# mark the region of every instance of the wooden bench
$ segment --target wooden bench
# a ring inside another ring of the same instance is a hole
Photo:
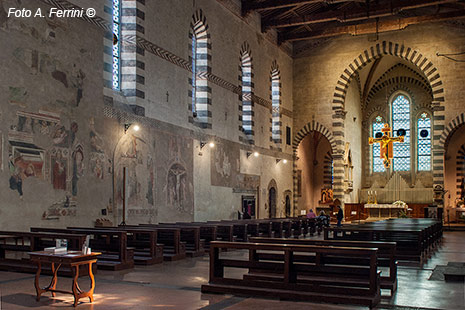
[[[134,248],[127,247],[127,235],[126,231],[118,230],[90,228],[78,228],[68,229],[32,227],[30,231],[37,232],[68,233],[73,234],[83,234],[91,236],[90,243],[90,247],[95,251],[102,252],[97,263],[97,269],[114,270],[112,271],[129,269],[134,267]]]
[[[367,306],[371,308],[377,305],[380,300],[380,273],[377,269],[377,248],[352,248],[317,246],[282,244],[272,244],[233,242],[212,242],[210,253],[210,277],[209,284],[203,285],[200,290],[204,293],[217,293],[250,296],[257,296],[317,302],[350,304]],[[357,266],[347,266],[343,264],[332,264],[328,266],[320,259],[326,255],[348,257],[368,258],[368,263]],[[248,250],[248,259],[234,259],[223,256],[221,249]],[[253,270],[253,273],[246,274],[241,278],[225,277],[224,268],[237,268]],[[285,259],[271,262],[261,258],[258,254],[264,251],[276,253]],[[307,255],[313,261],[303,262],[295,259],[296,255]]]
[[[201,238],[201,227],[196,225],[183,225],[172,223],[159,223],[158,226],[162,227],[166,227],[179,228],[181,232],[181,241],[185,243],[186,255],[190,257],[196,257],[205,255],[205,240]],[[143,226],[143,224],[140,225]]]
[[[144,229],[148,229],[157,230],[158,234],[158,238],[157,242],[164,245],[163,252],[163,256],[165,261],[174,261],[186,258],[186,243],[181,240],[181,229],[174,227],[165,227],[154,224],[140,224],[142,225],[132,227],[139,227]]]
[[[390,289],[391,295],[397,290],[397,262],[395,257],[396,253],[396,242],[364,241],[356,241],[346,240],[342,241],[334,240],[317,240],[305,239],[283,238],[273,238],[253,237],[248,241],[254,243],[289,244],[311,245],[320,246],[351,247],[366,248],[378,248],[378,253],[377,258],[378,266],[389,268],[389,275],[381,275],[380,280],[380,287],[383,289]],[[335,257],[328,255],[326,256],[321,256],[320,259],[326,263],[343,263],[349,265],[356,265],[365,264],[365,259],[339,256]],[[283,259],[275,255],[262,254],[264,259],[266,258],[270,260]],[[305,257],[302,260],[304,261],[309,258]],[[294,259],[299,259],[296,255]]]
[[[52,233],[42,232],[27,232],[5,231],[1,231],[2,238],[0,240],[0,270],[11,271],[35,273],[36,271],[36,266],[30,259],[28,252],[41,251],[48,247],[56,247],[55,239],[66,239],[68,242],[68,250],[81,250],[86,237],[84,234]],[[72,271],[68,268],[64,268],[59,271],[59,275],[72,276]],[[48,274],[52,274],[51,267],[46,265],[44,272]],[[82,269],[83,274],[87,274],[86,268]]]
[[[157,243],[158,238],[156,230],[146,229],[140,229],[138,226],[134,227],[129,226],[107,227],[101,227],[99,226],[94,229],[105,230],[117,230],[126,231],[127,237],[127,247],[134,250],[134,263],[138,265],[151,265],[161,263],[163,262],[163,245]],[[78,227],[68,227],[68,229],[81,229]]]
[[[203,240],[204,244],[205,251],[209,251],[209,246],[211,241],[216,241],[218,237],[218,227],[217,225],[200,222],[177,222],[174,224],[178,225],[189,226],[196,226],[200,227],[200,239]]]

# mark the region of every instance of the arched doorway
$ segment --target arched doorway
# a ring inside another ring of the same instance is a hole
[[[269,218],[273,218],[276,217],[276,190],[274,187],[270,187],[272,188],[269,188],[268,196],[269,214]]]

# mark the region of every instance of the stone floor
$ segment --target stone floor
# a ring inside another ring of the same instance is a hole
[[[77,308],[83,310],[96,309],[114,310],[173,309],[210,309],[214,310],[227,309],[235,310],[246,309],[288,309],[297,310],[304,309],[317,310],[368,309],[359,307],[273,300],[269,299],[235,297],[228,295],[219,295],[201,294],[200,285],[208,281],[208,256],[190,259],[174,262],[166,262],[160,265],[145,267],[137,267],[129,271],[115,272],[99,271],[96,277],[95,303],[91,304],[84,299]],[[442,244],[423,266],[400,266],[398,272],[398,290],[392,298],[384,297],[377,309],[411,310],[416,309],[441,309],[446,310],[465,309],[465,283],[454,283],[428,280],[436,265],[447,265],[447,262],[465,262],[465,232],[445,232]],[[0,272],[0,310],[33,309],[41,310],[50,309],[72,309],[72,296],[59,294],[52,299],[49,294],[43,295],[39,303],[35,301],[35,292],[33,284],[34,275],[9,272]],[[67,289],[71,287],[71,278],[59,278],[58,288]],[[80,278],[81,288],[89,284]],[[239,252],[230,252],[234,256],[243,254]],[[49,277],[42,277],[43,285]]]

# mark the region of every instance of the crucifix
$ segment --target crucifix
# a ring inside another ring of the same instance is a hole
[[[404,134],[396,138],[391,136],[391,129],[386,122],[381,130],[383,132],[382,137],[377,138],[369,137],[369,144],[371,145],[375,143],[380,143],[380,158],[382,158],[384,166],[386,169],[390,167],[391,161],[393,157],[393,142],[404,142],[405,130],[398,130]]]

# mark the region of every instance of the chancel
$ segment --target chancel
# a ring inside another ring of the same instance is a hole
[[[0,310],[74,308],[91,309],[389,309],[464,309],[465,247],[465,75],[465,0],[145,0],[0,0]]]

